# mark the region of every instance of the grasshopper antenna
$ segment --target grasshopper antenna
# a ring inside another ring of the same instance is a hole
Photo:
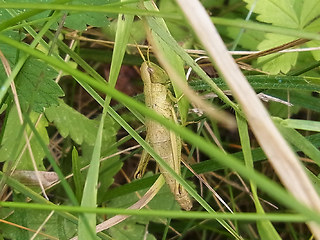
[[[146,62],[146,60],[138,45],[136,41],[134,41],[137,49],[144,62]],[[149,47],[148,50],[147,55],[148,63],[149,61]]]
[[[149,64],[150,62],[150,53],[149,55],[150,51],[150,45],[148,45],[147,54],[147,58]]]

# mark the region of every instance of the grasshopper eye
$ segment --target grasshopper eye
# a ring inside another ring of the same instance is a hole
[[[154,69],[152,67],[148,67],[147,70],[148,71],[150,75],[154,74]]]

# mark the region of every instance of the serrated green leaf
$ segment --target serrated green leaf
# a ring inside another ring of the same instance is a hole
[[[15,209],[10,217],[5,220],[18,224],[21,224],[22,226],[27,227],[36,231],[39,227],[45,220],[48,217],[49,213],[48,211],[36,211],[25,209]],[[59,220],[59,216],[55,213],[46,223],[40,232],[60,239],[62,235],[66,236],[66,239],[70,239],[76,231],[76,225],[69,221],[65,220]],[[8,239],[29,239],[33,236],[34,232],[23,230],[11,225],[2,223],[0,225],[1,231],[4,237]],[[35,240],[46,239],[50,239],[42,235],[38,234]],[[25,238],[21,238],[22,235]]]
[[[247,29],[245,33],[241,37],[238,44],[239,45],[246,49],[255,50],[256,50],[258,45],[264,38],[264,33]],[[221,28],[219,29],[219,33],[223,33],[225,31],[225,34],[233,39],[236,39],[239,33],[239,28],[233,27],[227,27],[226,30],[220,30]]]
[[[64,26],[72,29],[82,31],[86,29],[88,25],[96,27],[101,27],[105,26],[109,23],[107,14],[103,13],[95,13],[89,12],[83,11],[85,12],[77,13],[71,13],[67,16],[65,21]],[[78,1],[73,1],[73,4],[78,5],[104,5],[108,3],[110,1],[106,0],[76,0]]]
[[[82,151],[82,155],[78,159],[81,168],[89,164],[91,160],[96,136],[98,129],[99,122],[97,119],[93,120],[87,118],[60,100],[60,105],[56,107],[51,107],[45,110],[45,114],[49,121],[54,123],[60,134],[64,137],[70,136],[72,140],[81,145]],[[114,181],[113,177],[121,168],[123,163],[119,161],[119,157],[116,156],[100,163],[99,182],[103,183],[103,188],[99,189],[98,194],[99,199],[104,194],[106,190]],[[116,141],[116,134],[118,127],[110,117],[106,116],[106,119],[104,123],[102,138],[101,157],[110,155],[118,150],[115,148],[110,148]],[[85,176],[82,177],[84,182]]]
[[[88,26],[101,27],[106,25],[110,23],[109,22],[106,15],[102,15],[97,13],[93,13],[88,12],[84,13],[76,13],[69,15],[66,19],[64,26],[75,30],[84,31]]]
[[[23,67],[17,77],[16,80],[17,91],[22,105],[26,106],[30,106],[33,110],[40,113],[44,111],[44,108],[57,105],[59,104],[58,99],[64,95],[63,91],[60,87],[53,79],[57,76],[57,72],[53,68],[49,66],[45,63],[39,60],[33,58],[29,58],[25,63]]]
[[[319,47],[320,45],[320,41],[311,41],[307,43],[306,42],[306,46],[311,48],[314,47]],[[320,59],[320,51],[311,51],[311,53],[315,60],[319,61]],[[320,29],[320,25],[319,23],[319,28],[317,29]]]
[[[291,67],[295,65],[297,60],[298,54],[297,52],[291,52],[293,53],[277,54],[272,54],[262,57],[258,58],[258,62],[259,64],[264,63],[262,69],[263,70],[270,73],[271,74],[278,74],[279,72],[286,73],[291,69]],[[264,50],[272,48],[289,42],[295,40],[295,38],[288,36],[281,35],[269,33],[268,33],[264,35],[266,39],[263,41],[258,45],[258,49]]]
[[[148,204],[149,208],[155,210],[180,210],[181,208],[174,198],[168,186],[169,185],[164,184],[160,190]],[[139,199],[135,191],[131,193],[117,197],[111,200],[108,204],[109,207],[118,208],[125,208],[129,207],[138,201]],[[143,224],[147,224],[150,221],[160,223],[161,218],[142,216],[144,217],[133,216],[129,218]],[[144,195],[148,189],[146,189],[137,191],[140,196]],[[145,174],[144,178],[145,178],[153,174],[149,172]]]
[[[40,19],[48,17],[50,13],[50,10],[45,10],[38,13],[29,18],[28,17],[28,21],[31,21]],[[10,2],[15,3],[19,2],[24,3],[30,2],[31,3],[36,3],[34,2],[43,3],[49,3],[53,1],[51,0],[7,0],[4,2],[10,3]],[[8,13],[9,12],[5,9],[3,9],[3,12],[0,10],[0,22],[7,20],[12,18],[12,15]],[[15,13],[18,14],[22,14],[30,10],[28,9],[15,9]],[[34,25],[37,27],[42,27],[43,23],[42,22]],[[1,14],[1,13],[5,13],[3,14]],[[5,1],[1,1],[3,2]]]
[[[143,239],[145,232],[145,226],[142,232],[141,225],[147,225],[151,221],[157,223],[161,223],[161,218],[155,217],[150,217],[142,216],[144,217],[135,216],[131,216],[122,223],[112,227],[109,229],[109,233],[116,239]],[[147,204],[149,208],[154,210],[158,209],[175,210],[180,210],[180,206],[178,204],[175,200],[168,186],[164,185],[151,201]],[[118,197],[112,200],[108,205],[110,207],[121,208],[125,208],[130,206],[139,200],[138,196],[134,191],[132,193]],[[148,190],[141,190],[137,192],[142,196]],[[148,235],[148,239],[154,239],[152,235]],[[145,176],[151,175],[149,171]],[[132,234],[131,231],[136,231]],[[128,235],[131,238],[127,238]],[[128,227],[128,229],[125,228]]]
[[[105,13],[94,13],[85,11],[87,5],[103,5],[107,4],[110,0],[76,0],[71,2],[75,5],[83,5],[84,12],[70,12],[66,18],[64,24],[64,26],[74,30],[84,31],[87,27],[87,26],[100,27],[107,25],[109,22],[108,17],[110,16]],[[37,14],[29,18],[28,20],[31,21],[37,20],[48,17],[50,15],[50,11],[48,10]],[[7,2],[16,2],[14,3],[20,2],[24,3],[28,2],[33,3],[52,3],[52,0],[7,0]],[[1,13],[7,11],[0,11],[0,22],[8,19],[13,17],[6,13],[3,17]],[[25,8],[20,10],[16,10],[17,13],[24,12]],[[55,24],[52,28],[56,28],[59,24]],[[34,26],[42,26],[36,24]]]
[[[320,1],[318,0],[310,0],[306,1],[306,4],[303,4],[301,13],[300,18],[300,25],[303,27],[307,26],[313,20],[319,16],[320,12]],[[301,1],[299,2],[303,2],[305,1]]]
[[[110,229],[109,231],[113,239],[130,240],[139,240],[144,239],[149,240],[153,240],[157,239],[152,235],[148,233],[146,227],[142,225],[129,220],[130,221],[125,221],[111,228]]]
[[[17,49],[13,47],[2,42],[0,42],[0,49],[5,57],[8,61],[11,67],[13,66],[19,56],[19,53]],[[10,38],[18,41],[23,39],[24,38],[24,34],[21,34],[16,31],[10,31],[10,30],[3,33],[6,36],[10,37]],[[6,73],[3,67],[3,64],[0,64],[0,84],[2,85],[7,77]],[[7,15],[0,9],[0,14]],[[1,23],[1,19],[0,17],[0,21]]]
[[[297,0],[284,0],[280,1],[274,0],[242,0],[248,3],[247,8],[250,9],[252,4],[256,4],[253,11],[258,14],[257,19],[262,22],[270,23],[275,26],[286,27],[290,29],[296,29],[307,30],[311,32],[318,32],[319,20],[320,4],[318,0],[305,1]],[[286,73],[296,64],[298,53],[286,53],[284,54],[272,55],[259,58],[257,63],[263,63],[262,69],[272,74],[276,74],[280,72]],[[284,35],[274,34],[265,34],[266,39],[259,44],[258,49],[260,50],[264,50],[278,46],[282,44],[287,43],[296,39],[285,35],[284,31]],[[313,53],[313,55],[317,61],[320,57],[318,53]],[[311,46],[315,45],[314,40],[307,44]]]
[[[1,158],[0,161],[5,162],[11,160],[15,160],[25,145],[25,139],[23,135],[19,135],[21,132],[21,125],[18,116],[17,110],[15,106],[10,110],[6,125],[5,126],[3,138],[1,143],[0,154]],[[33,137],[30,142],[35,161],[39,170],[45,170],[44,166],[42,161],[45,155],[45,154],[41,146],[35,137]],[[17,167],[17,170],[34,170],[30,156],[28,150],[26,150],[23,155]],[[43,140],[47,145],[49,142],[49,138],[46,130],[47,122],[45,118],[42,118],[37,126],[37,129]],[[33,112],[29,115],[33,122],[36,122],[39,116],[39,114]],[[31,130],[28,128],[25,128],[29,136]]]
[[[34,58],[29,58],[25,63],[23,67],[17,76],[15,80],[20,102],[23,107],[26,107],[30,105],[32,110],[38,112],[43,112],[43,108],[58,104],[58,97],[64,96],[64,93],[57,83],[52,80],[57,76],[57,72],[54,69],[43,62]],[[6,44],[0,43],[0,50],[3,52],[12,69],[19,57],[19,53],[16,48],[10,46]],[[20,40],[24,38],[24,35],[13,31],[10,31],[5,34],[13,39]],[[3,84],[7,77],[3,68],[2,64],[0,64],[0,84]]]
[[[90,145],[94,145],[96,135],[98,127],[97,122],[89,119],[84,116],[66,104],[61,100],[59,100],[59,105],[48,108],[45,110],[45,114],[49,121],[54,123],[62,137],[70,136],[72,140],[76,142],[77,144],[81,145],[84,141]]]
[[[253,11],[258,14],[257,20],[264,22],[273,24],[279,26],[292,28],[296,28],[299,22],[297,15],[294,8],[294,4],[295,0],[257,0],[259,1],[253,0],[242,0],[248,4],[246,9],[251,9],[252,4],[256,4]]]

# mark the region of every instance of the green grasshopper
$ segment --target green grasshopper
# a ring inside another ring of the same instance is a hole
[[[172,97],[168,88],[170,84],[170,79],[165,71],[154,63],[144,61],[140,69],[141,73],[141,77],[144,83],[144,88],[145,102],[147,106],[166,118],[171,119],[176,121],[176,116],[174,111]],[[179,137],[175,135],[175,133],[169,130],[160,124],[150,119],[146,119],[146,128],[147,132],[146,136],[146,140],[154,149],[157,154],[179,175],[181,174],[180,170],[181,166],[181,141]],[[184,210],[189,210],[192,208],[192,203],[187,192],[175,179],[160,166],[160,170],[169,186],[171,191],[174,195],[176,200]],[[144,173],[150,157],[150,156],[144,149],[138,167],[135,174],[135,178],[141,178]]]

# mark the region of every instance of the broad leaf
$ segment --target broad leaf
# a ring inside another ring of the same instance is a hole
[[[276,0],[261,0],[257,1],[253,0],[242,0],[248,3],[247,8],[250,9],[253,4],[256,4],[253,11],[258,14],[257,19],[258,21],[269,23],[275,26],[287,27],[289,29],[297,29],[306,30],[312,32],[319,32],[319,22],[320,4],[318,0],[305,1],[297,0],[284,0],[280,1]],[[275,54],[268,56],[259,58],[257,63],[262,63],[263,65],[262,69],[272,74],[276,74],[280,72],[287,73],[296,63],[298,57],[298,53],[286,53],[284,54]],[[258,45],[258,50],[264,50],[295,40],[295,38],[286,36],[284,31],[284,35],[274,34],[266,34],[264,38],[267,38]],[[320,57],[318,53],[313,55],[317,61]],[[315,44],[313,40],[306,45],[312,46]]]
[[[22,150],[26,144],[24,135],[21,131],[22,127],[19,120],[17,110],[15,106],[13,106],[10,111],[7,120],[6,125],[4,129],[3,138],[1,143],[0,154],[1,158],[0,159],[1,162],[5,162],[9,160],[15,160],[19,155]],[[41,146],[35,137],[33,137],[30,142],[32,150],[38,169],[39,170],[45,170],[44,166],[42,161],[45,155]],[[16,170],[34,170],[28,150],[26,149],[20,160]],[[47,121],[42,117],[38,125],[37,124],[37,129],[43,140],[45,144],[49,144],[49,139],[46,131]],[[39,116],[39,114],[33,112],[29,115],[33,122],[36,122]],[[26,131],[29,136],[31,131],[27,126]]]
[[[104,5],[108,4],[109,0],[76,0],[71,2],[75,5],[84,5],[82,12],[69,12],[65,20],[64,26],[72,29],[81,31],[86,30],[87,26],[100,27],[106,26],[109,22],[108,18],[110,14],[94,12],[90,12],[86,11],[85,5]],[[38,20],[47,17],[51,14],[49,10],[47,10],[33,16],[28,19],[28,21]],[[15,3],[20,2],[24,3],[28,2],[33,3],[51,3],[51,0],[8,0],[5,2],[13,2]],[[3,18],[0,14],[0,20],[7,20],[10,15],[6,14]],[[26,9],[22,9],[20,10],[15,10],[18,12],[26,11]],[[58,23],[51,27],[57,29]],[[42,23],[37,25],[37,23],[35,26],[41,27]],[[2,12],[0,9],[0,13]],[[67,2],[69,1],[64,1]]]
[[[57,239],[69,239],[73,236],[76,231],[76,225],[71,222],[64,219],[55,213],[52,217],[51,216],[41,230],[41,233],[37,235],[36,239],[50,239],[42,233],[56,238]],[[50,212],[48,211],[36,211],[25,209],[11,209],[12,213],[6,220],[23,226],[31,229],[36,230],[40,227],[48,216]],[[2,223],[1,222],[0,226],[3,237],[7,239],[30,239],[34,234],[34,232],[24,230],[8,224]]]
[[[128,220],[121,223],[120,223],[113,227],[109,229],[110,235],[114,238],[112,239],[132,240],[138,240],[143,239],[150,240],[154,240],[156,239],[152,234],[148,233],[148,232],[145,226],[135,222],[135,221]]]
[[[29,106],[35,111],[40,113],[44,111],[44,108],[59,104],[58,98],[64,96],[64,93],[60,87],[53,79],[57,76],[57,72],[53,68],[49,66],[45,63],[39,60],[33,58],[29,58],[25,63],[23,67],[17,77],[16,80],[18,94],[22,105]]]
[[[98,129],[99,121],[95,120],[89,119],[66,104],[60,99],[60,105],[46,109],[45,114],[49,121],[54,123],[60,134],[64,137],[70,136],[72,140],[81,146],[82,152],[78,159],[81,168],[90,163]],[[117,156],[102,162],[100,166],[99,181],[104,184],[102,186],[103,191],[98,193],[98,195],[104,194],[104,192],[113,182],[113,176],[122,168],[122,162],[119,161],[119,157]],[[116,134],[119,126],[107,115],[104,125],[102,138],[101,157],[107,156],[117,151],[116,147],[109,148],[116,142]]]
[[[309,26],[313,24],[312,21],[313,20],[318,17],[319,17],[320,11],[320,1],[318,0],[308,0],[307,2],[306,0],[302,7],[302,10],[300,15],[300,19],[301,27],[304,27],[309,28]],[[319,25],[319,18],[317,21]],[[305,1],[301,1],[299,2],[303,2]]]
[[[299,23],[297,15],[293,5],[297,1],[293,0],[280,0],[282,1],[274,0],[243,0],[248,4],[247,8],[250,9],[252,4],[256,4],[253,11],[258,14],[257,20],[275,25],[284,27],[295,28]]]
[[[297,60],[298,54],[297,52],[293,52],[291,53],[279,54],[277,53],[258,58],[258,62],[259,64],[263,64],[263,70],[264,70],[271,73],[280,73],[278,72],[287,73],[291,68],[291,67],[295,65]],[[295,40],[295,38],[290,36],[279,35],[271,33],[267,33],[266,35],[265,33],[265,40],[264,40],[258,45],[258,49],[264,50],[267,49],[287,43],[291,41]]]
[[[21,105],[25,108],[30,106],[32,110],[39,113],[43,112],[44,108],[49,107],[53,105],[58,105],[58,98],[64,95],[64,93],[57,83],[55,83],[53,79],[57,76],[57,72],[53,68],[49,66],[45,63],[39,60],[33,58],[29,58],[25,63],[16,78],[15,81],[20,102]],[[0,43],[0,49],[9,63],[12,69],[15,64],[20,53],[17,49],[6,44]],[[6,34],[12,39],[19,40],[25,36],[13,31],[10,31]],[[0,66],[0,83],[2,85],[7,78],[7,76],[1,63]]]
[[[54,123],[62,137],[70,136],[73,141],[80,145],[84,142],[90,145],[94,145],[96,135],[98,127],[97,121],[91,120],[86,117],[67,105],[61,99],[59,102],[59,106],[54,106],[46,109],[45,114],[49,121]]]
[[[74,13],[70,13],[66,18],[64,26],[75,30],[79,30],[82,31],[86,29],[88,25],[90,26],[99,27],[103,27],[109,24],[109,22],[107,14],[103,13],[91,12],[84,11],[82,12]],[[106,0],[76,0],[78,1],[73,1],[73,4],[80,5],[104,5],[108,3],[110,1]]]
[[[147,225],[151,222],[160,223],[166,220],[159,217],[145,216],[141,217],[137,216],[131,216],[123,222],[112,227],[108,231],[114,239],[143,239],[146,233],[146,229],[145,225]],[[180,206],[178,204],[175,200],[168,186],[165,184],[155,196],[148,204],[149,209],[158,210],[164,209],[167,210],[180,210]],[[126,208],[130,206],[139,200],[138,195],[134,192],[118,197],[117,197],[109,202],[108,206],[116,208]],[[145,194],[146,190],[138,191],[139,195],[141,196]],[[154,236],[149,234],[146,239],[155,239]],[[149,171],[145,176],[151,175]]]
[[[15,64],[16,61],[19,56],[19,51],[15,48],[2,42],[0,42],[0,49],[3,54],[8,61],[11,67]],[[10,37],[10,38],[18,41],[24,38],[24,34],[21,34],[15,31],[7,31],[3,33],[6,36]],[[2,85],[7,77],[6,73],[3,67],[3,65],[1,62],[0,67],[0,84]],[[0,15],[2,14],[7,15],[2,12],[0,8]],[[0,17],[0,21],[1,23],[1,19]]]

